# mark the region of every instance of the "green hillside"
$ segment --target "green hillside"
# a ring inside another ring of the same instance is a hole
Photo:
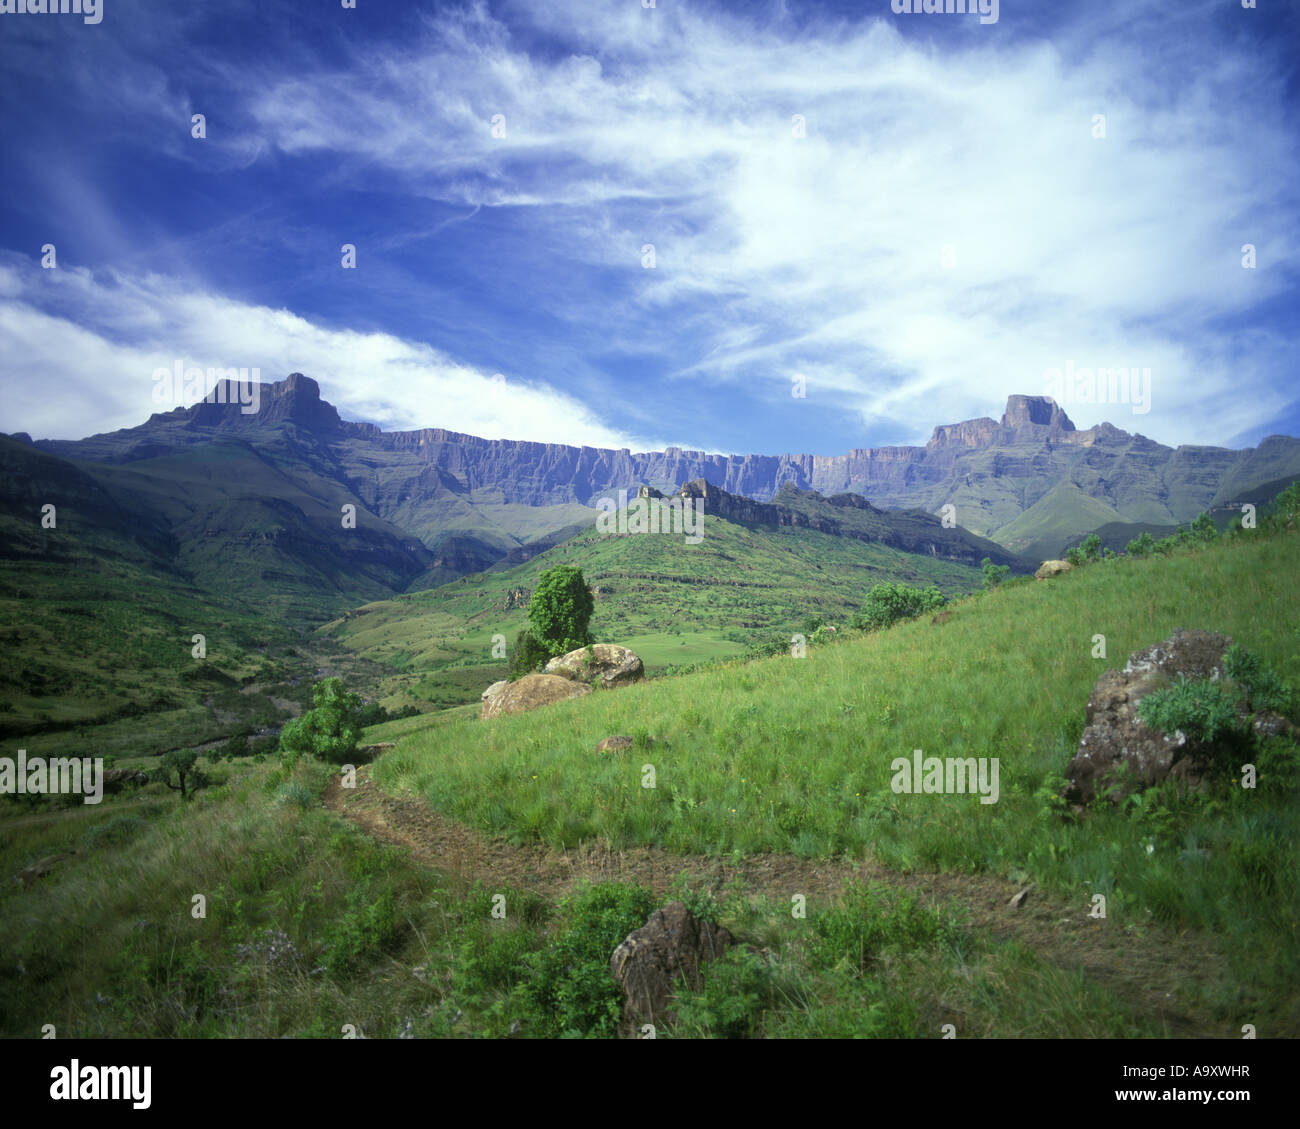
[[[870,587],[884,581],[937,585],[949,596],[976,591],[982,580],[977,569],[883,546],[798,528],[753,530],[710,516],[703,540],[694,546],[673,535],[601,535],[592,528],[514,569],[465,577],[436,589],[407,594],[359,608],[321,628],[319,634],[392,671],[388,705],[431,701],[441,705],[475,701],[490,682],[505,675],[505,660],[492,658],[493,636],[503,636],[510,647],[525,623],[528,598],[541,571],[559,564],[580,565],[597,598],[592,628],[596,638],[635,649],[651,671],[734,655],[778,632],[792,632],[810,614],[822,615],[829,623],[843,623],[860,608]]]
[[[742,945],[706,970],[658,1037],[932,1037],[949,1023],[964,1037],[1237,1037],[1247,1021],[1264,1037],[1300,1035],[1300,757],[1294,743],[1275,739],[1258,751],[1259,788],[1249,791],[1220,781],[1202,798],[1155,790],[1114,810],[1102,804],[1074,817],[1055,799],[1096,676],[1179,626],[1227,631],[1300,688],[1300,617],[1293,597],[1300,532],[1247,535],[1167,558],[1107,560],[1043,583],[1023,579],[955,604],[944,624],[919,621],[809,649],[807,655],[728,664],[482,723],[472,707],[383,724],[366,737],[395,741],[349,794],[323,763],[214,765],[214,786],[182,805],[158,783],[90,809],[78,804],[24,815],[0,803],[0,865],[13,874],[43,858],[52,869],[41,881],[0,885],[0,1005],[5,1034],[33,1033],[52,1021],[61,1036],[337,1036],[345,1023],[370,1038],[612,1036],[609,952],[655,905],[679,898],[731,929]],[[890,761],[919,747],[928,754],[999,757],[1000,798],[894,794]],[[594,745],[612,732],[633,735],[633,750],[598,756]],[[569,548],[643,553],[645,537]],[[206,919],[176,911],[206,891]],[[1105,634],[1109,657],[1093,659],[1094,635]],[[1006,904],[1014,890],[1030,891],[1021,910]],[[1105,918],[1090,916],[1096,894],[1106,897]]]
[[[1240,981],[1222,989],[1300,1025],[1300,813],[1295,756],[1272,761],[1268,787],[1255,794],[1230,789],[1226,805],[1166,804],[1154,814],[1095,812],[1080,822],[1061,822],[1050,799],[1082,728],[1084,704],[1099,673],[1182,626],[1223,631],[1257,652],[1294,686],[1300,685],[1300,611],[1294,599],[1300,536],[1290,533],[1270,540],[1247,537],[1168,560],[1119,559],[1082,569],[1052,582],[1018,582],[955,607],[952,620],[937,627],[924,620],[814,649],[803,659],[780,657],[622,689],[487,723],[469,717],[429,732],[413,731],[375,766],[376,778],[391,790],[422,795],[438,810],[484,832],[566,848],[596,839],[623,850],[648,846],[711,854],[788,852],[800,857],[871,856],[894,868],[993,873],[1035,881],[1084,903],[1093,892],[1106,893],[1119,929],[1152,920],[1224,934],[1235,949]],[[1001,758],[1001,800],[984,807],[968,796],[905,796],[890,792],[891,761],[918,748],[930,755]],[[638,736],[639,748],[623,756],[596,756],[595,744],[614,732]],[[1286,990],[1270,1003],[1246,981]],[[1105,635],[1108,659],[1091,657],[1096,634]],[[655,789],[641,787],[646,763],[657,770]]]

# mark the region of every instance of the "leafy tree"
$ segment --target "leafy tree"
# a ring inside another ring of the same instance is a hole
[[[1080,548],[1084,558],[1089,563],[1099,561],[1102,556],[1102,540],[1098,534],[1092,533],[1081,543]]]
[[[982,560],[983,584],[984,590],[991,590],[997,587],[1010,572],[1010,566],[1005,565],[1001,566],[994,565],[989,557]]]
[[[183,800],[189,799],[194,792],[210,783],[209,777],[195,765],[199,755],[195,750],[173,750],[162,757],[159,766],[149,774],[152,779],[162,782],[171,790],[180,792]],[[177,778],[178,784],[172,784],[173,774]]]
[[[1268,524],[1273,528],[1278,529],[1286,528],[1289,524],[1293,525],[1300,516],[1300,480],[1293,483],[1275,497],[1274,502],[1275,510]]]
[[[1125,551],[1128,556],[1146,557],[1155,549],[1155,541],[1150,531],[1144,531],[1140,536],[1130,541],[1126,546]]]
[[[545,663],[551,656],[550,651],[536,637],[530,629],[524,628],[518,633],[509,660],[509,670],[511,679],[516,679],[540,670]]]
[[[311,755],[338,765],[344,763],[355,753],[361,729],[360,720],[362,701],[359,695],[345,691],[341,678],[328,678],[313,686],[313,709],[285,725],[280,736],[280,747],[294,759],[300,755]]]
[[[588,625],[594,610],[594,597],[583,577],[581,567],[561,565],[543,572],[529,603],[528,618],[537,641],[546,648],[550,656],[557,656],[588,645],[592,641]]]
[[[858,629],[879,630],[887,627],[896,622],[937,610],[947,601],[937,586],[931,585],[923,589],[912,588],[900,583],[882,583],[874,586],[868,593],[866,602],[861,610],[852,617],[852,626]]]
[[[1077,567],[1082,566],[1085,562],[1085,558],[1081,548],[1077,546],[1069,548],[1066,552],[1064,559],[1071,565]]]
[[[1209,542],[1217,539],[1218,533],[1213,520],[1208,512],[1203,512],[1191,523],[1190,532],[1193,538],[1202,542]]]

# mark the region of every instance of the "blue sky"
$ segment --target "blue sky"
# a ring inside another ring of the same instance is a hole
[[[1067,403],[1080,428],[1106,420],[1166,443],[1252,444],[1268,433],[1300,434],[1296,292],[1300,245],[1300,12],[1292,1],[1003,1],[995,24],[958,14],[895,14],[889,0],[711,2],[674,0],[502,0],[442,5],[385,0],[168,4],[105,0],[98,25],[72,15],[0,14],[4,195],[0,210],[0,430],[64,439],[136,424],[154,410],[152,372],[175,364],[260,369],[264,381],[302,370],[345,415],[391,428],[444,427],[491,437],[648,449],[670,445],[728,453],[823,452],[925,440],[934,425],[1000,412],[1009,393],[1043,394],[1051,367],[1149,367],[1151,405]],[[357,269],[341,267],[343,243],[356,245]],[[191,137],[192,114],[206,115],[206,139]],[[43,244],[55,244],[57,268],[41,268]],[[1256,268],[1242,268],[1245,243],[1256,246]]]

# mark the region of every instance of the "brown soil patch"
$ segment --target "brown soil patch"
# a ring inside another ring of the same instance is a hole
[[[971,926],[995,938],[1019,940],[1045,960],[1066,971],[1081,970],[1147,1019],[1164,1024],[1173,1037],[1227,1037],[1214,1021],[1197,1013],[1186,989],[1189,983],[1226,978],[1226,964],[1203,938],[1173,934],[1154,926],[1128,929],[1088,917],[1087,906],[1033,888],[1019,909],[1007,906],[1018,888],[1001,879],[982,875],[922,873],[900,874],[871,859],[817,861],[776,854],[753,855],[737,865],[704,856],[674,854],[657,848],[612,849],[607,842],[584,843],[580,848],[557,851],[542,845],[517,846],[482,835],[434,810],[423,798],[389,795],[371,780],[368,766],[361,766],[355,789],[342,789],[338,776],[332,778],[324,796],[325,804],[377,840],[408,849],[418,863],[462,881],[498,882],[552,899],[567,894],[578,881],[635,881],[662,897],[679,873],[722,886],[739,876],[747,893],[764,894],[776,902],[803,893],[810,905],[837,900],[847,880],[873,881],[916,893],[928,902],[955,901],[967,909]]]

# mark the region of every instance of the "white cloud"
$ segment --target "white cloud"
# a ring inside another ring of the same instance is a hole
[[[1267,82],[1267,60],[1245,46],[1182,34],[1163,5],[1108,8],[1063,29],[1054,43],[1015,34],[1016,13],[937,48],[904,37],[882,3],[882,18],[788,35],[706,9],[565,3],[516,5],[510,30],[478,8],[430,19],[428,38],[331,74],[297,75],[259,92],[248,108],[270,143],[292,153],[320,149],[363,154],[424,194],[481,206],[533,204],[539,228],[565,223],[548,204],[586,210],[569,255],[581,265],[634,263],[643,242],[655,242],[659,262],[598,315],[618,324],[620,337],[682,357],[683,340],[664,341],[663,310],[688,309],[692,350],[675,375],[730,384],[738,396],[816,365],[833,382],[838,402],[869,426],[887,417],[925,436],[933,424],[984,412],[1011,393],[1039,393],[1044,369],[1064,362],[1151,367],[1157,394],[1141,428],[1166,442],[1222,442],[1225,422],[1262,424],[1285,401],[1286,342],[1258,351],[1252,331],[1219,327],[1287,288],[1300,239],[1295,202],[1282,194],[1297,172],[1278,84]],[[528,54],[527,24],[568,40],[569,53]],[[1077,406],[1078,423],[1134,424],[1122,410]],[[1238,248],[1254,241],[1268,270],[1242,271]],[[595,317],[558,294],[542,297],[572,320]],[[1251,89],[1250,130],[1223,109],[1238,102]],[[491,137],[492,114],[506,115],[507,137]],[[1091,136],[1093,114],[1106,115],[1106,139]],[[791,137],[792,114],[806,118],[807,137]],[[1174,90],[1162,78],[1176,63],[1183,76]],[[737,326],[764,325],[761,343]],[[942,266],[943,245],[952,245],[956,265]]]
[[[366,419],[388,430],[440,427],[485,437],[575,444],[619,448],[654,449],[664,445],[661,437],[629,437],[605,425],[587,405],[521,374],[506,373],[503,386],[488,372],[460,363],[429,346],[384,334],[321,327],[288,311],[247,304],[180,285],[168,276],[102,276],[78,267],[44,271],[15,255],[0,265],[0,352],[7,358],[2,431],[27,431],[37,438],[76,438],[140,424],[161,407],[153,401],[153,372],[182,360],[187,368],[260,368],[262,382],[280,380],[292,370],[311,376],[345,419]]]

